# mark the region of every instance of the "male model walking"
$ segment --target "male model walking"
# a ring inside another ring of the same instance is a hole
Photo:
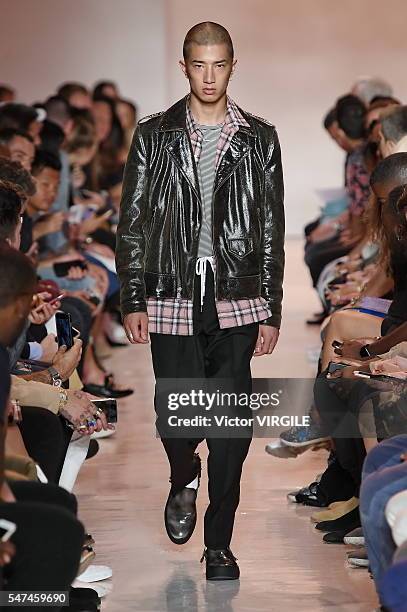
[[[153,366],[156,379],[229,379],[240,392],[251,392],[251,356],[270,354],[276,345],[280,328],[284,255],[283,179],[279,143],[275,128],[266,121],[241,110],[227,94],[228,83],[236,65],[232,41],[226,28],[211,22],[204,22],[193,27],[185,37],[181,67],[190,85],[190,93],[166,111],[139,121],[126,166],[117,241],[116,263],[121,285],[121,304],[126,332],[131,343],[146,343],[150,334]],[[209,502],[204,521],[206,576],[209,580],[237,579],[240,569],[229,547],[239,498],[241,471],[252,437],[237,437],[232,432],[221,438],[207,437]],[[183,544],[191,537],[196,521],[196,499],[200,476],[200,458],[194,451],[203,438],[169,437],[164,433],[161,438],[170,463],[171,486],[165,510],[165,523],[168,535],[173,542]],[[159,432],[166,417],[156,397],[157,427]]]

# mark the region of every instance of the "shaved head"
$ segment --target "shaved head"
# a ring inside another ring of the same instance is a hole
[[[194,44],[205,46],[225,44],[227,47],[231,58],[233,61],[234,54],[234,50],[232,41],[228,31],[221,25],[210,21],[206,21],[193,26],[188,32],[185,38],[183,48],[183,55],[185,60],[188,56],[188,53],[191,45]]]

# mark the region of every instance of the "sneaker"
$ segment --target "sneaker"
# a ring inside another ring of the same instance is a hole
[[[295,449],[291,447],[286,445],[280,440],[276,440],[267,444],[265,447],[265,451],[269,454],[275,457],[282,458],[296,458],[301,451],[299,452]]]
[[[296,502],[307,506],[316,507],[326,507],[327,503],[325,497],[321,493],[318,486],[319,482],[312,482],[309,486],[302,489],[295,495]]]
[[[366,548],[361,548],[354,551],[349,552],[347,556],[348,565],[351,567],[355,567],[368,568],[369,566],[369,561]]]
[[[344,542],[346,545],[363,546],[364,546],[365,542],[365,540],[362,527],[359,527],[346,534],[344,538]]]
[[[312,446],[318,443],[329,441],[329,437],[323,435],[321,430],[316,424],[312,423],[310,426],[295,426],[280,434],[280,438],[283,444],[294,447]]]

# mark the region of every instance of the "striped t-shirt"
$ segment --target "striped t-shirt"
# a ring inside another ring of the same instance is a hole
[[[209,125],[196,125],[202,134],[201,152],[198,164],[198,173],[202,204],[202,222],[198,248],[198,257],[209,256],[213,256],[212,239],[212,209],[213,191],[216,169],[216,158],[218,142],[224,124],[211,126]]]

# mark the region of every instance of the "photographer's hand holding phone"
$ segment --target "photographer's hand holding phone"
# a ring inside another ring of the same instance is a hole
[[[41,360],[46,363],[52,363],[57,353],[58,347],[56,340],[56,336],[51,333],[46,336],[40,343],[42,350],[42,355]]]
[[[64,345],[60,346],[52,362],[53,367],[57,370],[62,381],[68,380],[77,367],[80,361],[82,353],[82,340],[78,339],[75,339],[71,348],[69,349]]]

